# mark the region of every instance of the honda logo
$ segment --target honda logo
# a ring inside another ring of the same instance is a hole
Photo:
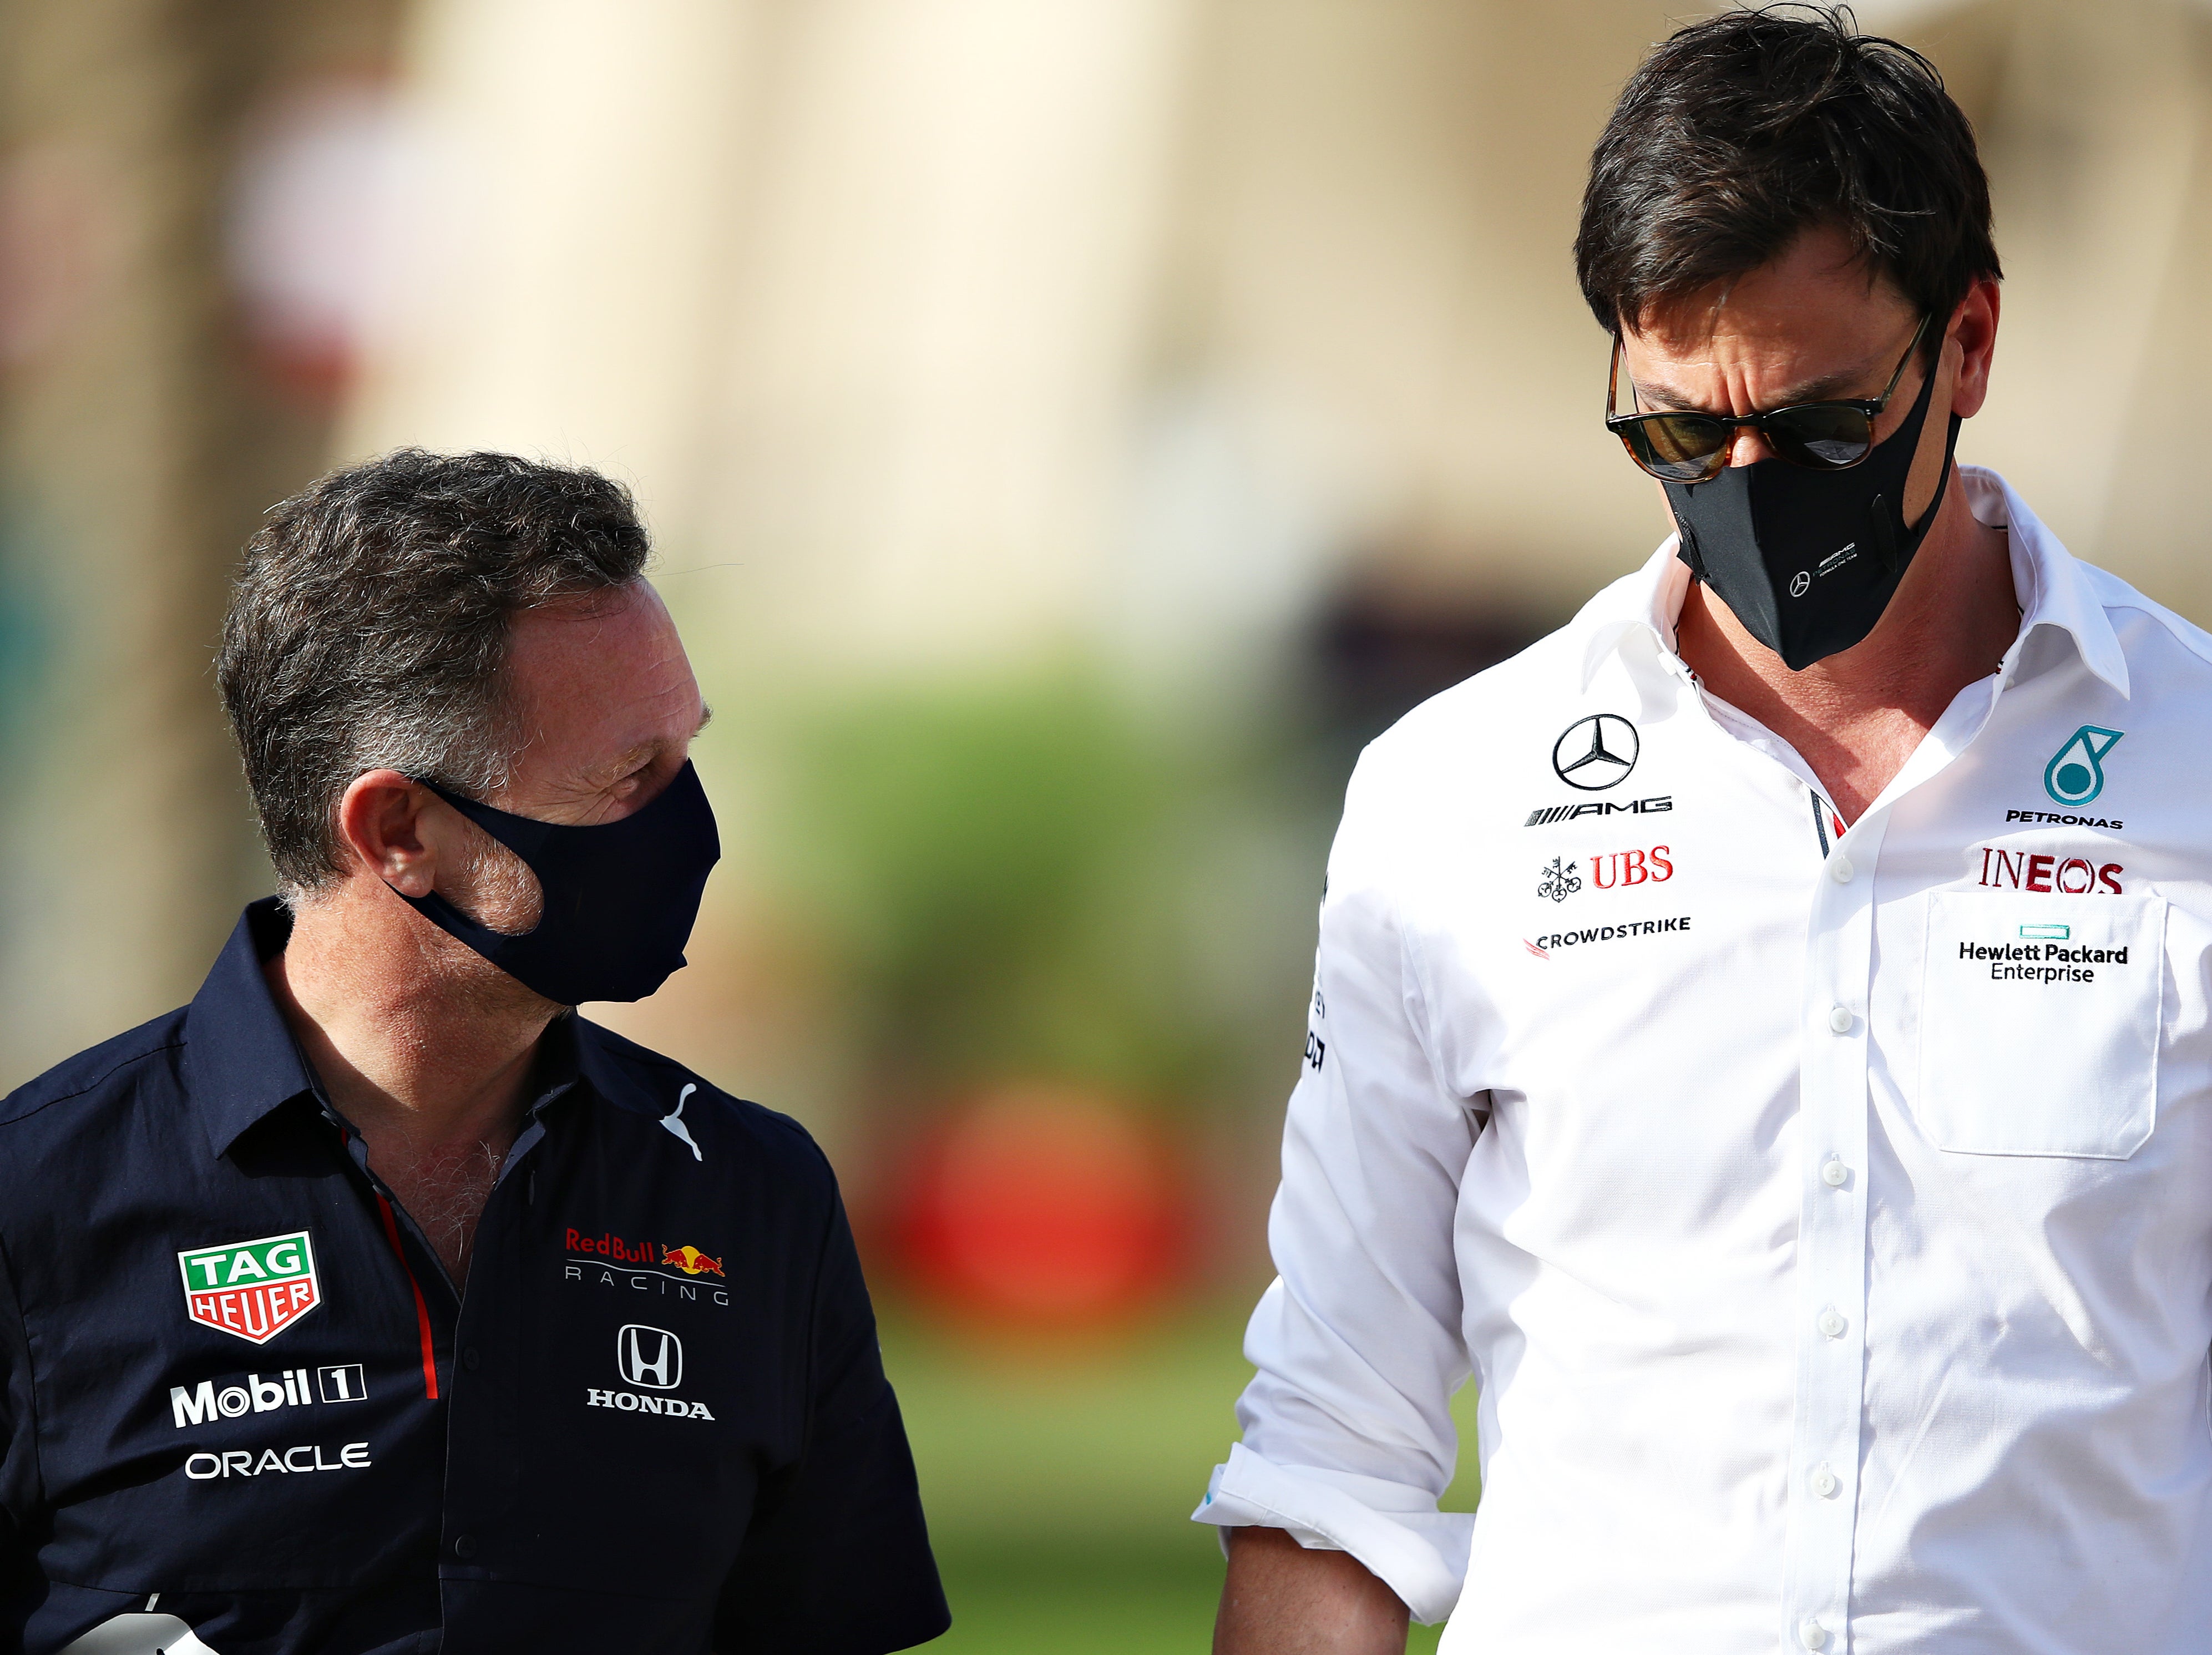
[[[667,1330],[636,1324],[622,1326],[617,1336],[618,1368],[625,1382],[644,1389],[665,1390],[676,1388],[681,1381],[683,1363],[681,1341]]]

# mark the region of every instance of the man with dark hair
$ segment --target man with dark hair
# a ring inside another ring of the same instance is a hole
[[[496,455],[404,452],[330,475],[273,510],[248,550],[226,624],[217,673],[283,894],[251,905],[192,1004],[77,1056],[0,1103],[0,1646],[35,1655],[459,1655],[460,1651],[875,1655],[933,1638],[947,1623],[902,1425],[833,1175],[802,1129],[574,1015],[579,1001],[644,998],[678,967],[719,840],[687,751],[707,714],[673,624],[642,575],[648,544],[626,492],[601,476]]]
[[[1194,1517],[1220,1528],[1230,1557],[1218,1652],[1399,1652],[1409,1615],[1449,1621],[1443,1651],[2165,1655],[2204,1648],[2212,1621],[2212,788],[2195,758],[2212,715],[2212,638],[2065,552],[2003,479],[1952,460],[1960,427],[1985,400],[2000,306],[1987,189],[1970,129],[1927,61],[1825,8],[1729,11],[1681,29],[1632,78],[1595,149],[1576,252],[1583,292],[1614,344],[1609,431],[1661,488],[1676,532],[1556,636],[1418,709],[1362,756],[1328,869],[1306,1066],[1292,1098],[1270,1242],[1279,1272],[1251,1321],[1243,1434]],[[1458,1452],[1449,1399],[1477,1383],[1480,1513],[1438,1512]]]

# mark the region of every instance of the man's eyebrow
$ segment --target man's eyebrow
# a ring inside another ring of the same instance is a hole
[[[1844,399],[1872,400],[1878,392],[1852,399],[1850,391],[1867,383],[1870,369],[1865,365],[1792,385],[1759,411],[1770,411],[1807,403]],[[1632,382],[1638,404],[1663,411],[1713,413],[1689,395],[1662,381],[1647,382],[1638,380]]]
[[[669,750],[672,743],[661,739],[652,739],[637,744],[601,765],[594,767],[587,774],[593,785],[617,781],[631,774]],[[693,735],[704,729],[714,715],[712,708],[702,703],[701,716],[694,727]]]

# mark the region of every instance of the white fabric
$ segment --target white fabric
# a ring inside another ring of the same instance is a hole
[[[188,1623],[173,1615],[137,1612],[113,1617],[74,1640],[60,1655],[215,1655],[215,1652],[196,1637]]]
[[[1749,718],[1711,701],[1670,649],[1686,578],[1669,543],[1553,637],[1415,710],[1362,756],[1328,867],[1306,1066],[1291,1098],[1270,1239],[1279,1275],[1251,1320],[1243,1439],[1196,1519],[1273,1525],[1360,1557],[1427,1622],[1450,1614],[1445,1655],[1733,1654],[1814,1646],[1858,1655],[2185,1655],[2212,1647],[2212,639],[2066,552],[1993,473],[1961,468],[1976,515],[2008,528],[2022,628],[1992,676],[1966,687],[1879,800],[1838,841],[1802,758]],[[1457,1456],[1447,1400],[1473,1372],[1484,1494],[1472,1530],[1434,1511]],[[1613,757],[1565,782],[1553,763],[1563,731],[1601,713]]]
[[[1471,1514],[1438,1512],[1433,1491],[1318,1467],[1279,1467],[1237,1443],[1226,1464],[1217,1467],[1197,1516],[1220,1527],[1256,1525],[1287,1530],[1309,1549],[1349,1551],[1408,1603],[1448,1603],[1455,1596],[1474,1518]]]

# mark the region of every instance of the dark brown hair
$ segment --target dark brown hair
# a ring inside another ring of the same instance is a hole
[[[1929,60],[1893,40],[1859,33],[1848,6],[1776,5],[1733,10],[1686,26],[1654,50],[1626,84],[1594,152],[1575,247],[1579,284],[1601,324],[1615,332],[1702,289],[1765,265],[1812,226],[1833,224],[1873,270],[1887,276],[1917,309],[1935,319],[1930,349],[1975,280],[2002,275],[1991,235],[1990,194],[1971,125]]]
[[[386,766],[479,798],[502,787],[517,745],[502,686],[512,616],[522,610],[629,583],[644,569],[650,547],[627,490],[601,475],[487,452],[445,456],[406,448],[325,476],[274,508],[246,549],[225,624],[216,667],[220,692],[240,751],[269,853],[288,894],[313,891],[337,873],[335,809],[347,786],[366,770]]]

